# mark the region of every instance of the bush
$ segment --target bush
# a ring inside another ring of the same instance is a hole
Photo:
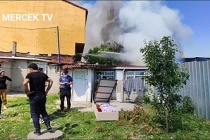
[[[179,110],[181,113],[190,114],[194,114],[195,106],[192,100],[189,96],[184,96],[182,100],[182,104],[179,108]]]
[[[149,96],[144,94],[143,96],[142,94],[142,102],[146,104],[150,103],[150,97]]]

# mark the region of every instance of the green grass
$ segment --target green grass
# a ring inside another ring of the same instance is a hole
[[[66,140],[71,139],[129,139],[155,139],[159,140],[164,139],[186,140],[190,139],[201,140],[210,139],[210,122],[200,119],[195,116],[191,115],[183,115],[183,126],[178,131],[168,134],[161,130],[159,133],[147,133],[150,131],[140,127],[145,126],[150,126],[146,122],[148,121],[143,121],[145,117],[152,118],[153,113],[151,113],[149,106],[144,106],[145,110],[145,116],[140,116],[136,113],[135,117],[139,117],[141,118],[132,123],[133,120],[122,117],[122,110],[120,113],[120,117],[119,121],[103,122],[97,122],[93,112],[81,112],[73,108],[70,112],[66,111],[61,113],[58,108],[59,107],[58,100],[59,100],[58,95],[51,95],[47,97],[47,110],[49,114],[51,119],[52,128],[61,130],[63,133],[62,139]],[[12,97],[8,96],[8,109],[1,111],[5,118],[0,120],[0,130],[1,140],[16,139],[18,140],[27,138],[28,133],[34,130],[33,125],[30,121],[29,103],[27,97]],[[45,129],[45,125],[41,124],[42,129]],[[153,131],[152,127],[147,127]]]

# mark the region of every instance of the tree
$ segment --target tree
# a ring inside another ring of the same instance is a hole
[[[189,75],[184,68],[179,65],[176,61],[176,52],[178,52],[178,50],[177,46],[171,38],[172,37],[165,37],[165,36],[159,41],[149,41],[149,43],[145,42],[145,46],[139,50],[143,53],[143,59],[145,62],[147,66],[148,70],[148,76],[145,77],[149,85],[153,85],[157,91],[157,92],[154,96],[153,104],[152,105],[155,109],[160,122],[165,126],[167,132],[169,132],[170,122],[173,118],[176,113],[177,107],[177,103],[181,101],[181,95],[176,94],[183,85],[185,84],[189,77]]]
[[[102,44],[99,46],[93,48],[88,51],[88,52],[89,53],[82,57],[88,62],[86,63],[93,64],[97,64],[95,63],[101,64],[113,66],[114,65],[115,65],[119,64],[123,62],[119,59],[120,58],[115,57],[115,54],[104,55],[104,52],[113,52],[118,53],[123,52],[123,46],[115,42],[109,42],[105,44]],[[123,63],[127,63],[128,62],[124,62]]]

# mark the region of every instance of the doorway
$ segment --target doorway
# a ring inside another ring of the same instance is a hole
[[[74,70],[73,79],[73,83],[74,81],[73,87],[74,85],[73,91],[74,89],[73,94],[73,101],[87,101],[87,97],[86,94],[88,82],[87,79],[87,70],[85,69],[76,69]]]

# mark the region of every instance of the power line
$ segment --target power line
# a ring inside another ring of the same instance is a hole
[[[42,28],[32,28],[34,29],[30,28],[32,29],[28,28],[20,28],[12,27],[0,26],[0,28],[4,28],[15,29],[19,29],[32,30],[45,29],[49,29],[53,28],[56,29],[56,27],[52,27]]]

